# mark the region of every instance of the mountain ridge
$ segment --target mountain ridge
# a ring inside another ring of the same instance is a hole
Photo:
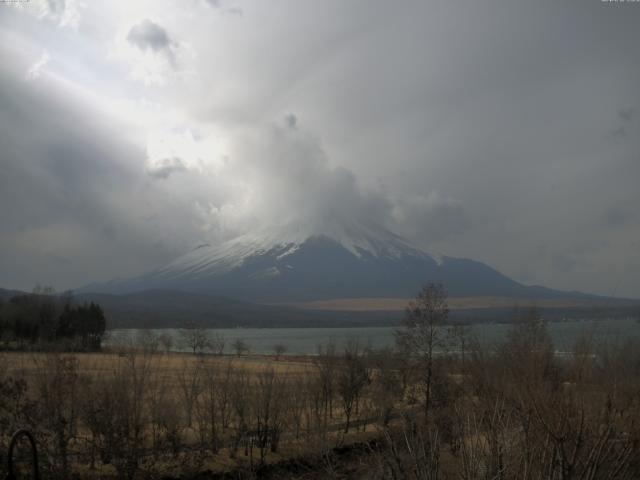
[[[395,304],[380,304],[380,300],[362,299],[360,307],[354,308],[342,302],[324,302],[331,307],[317,303],[306,305],[274,305],[254,304],[216,295],[167,290],[148,290],[125,294],[75,293],[73,297],[76,303],[95,302],[103,308],[107,321],[107,328],[179,328],[191,325],[213,328],[257,327],[262,328],[396,326],[401,319],[408,300],[395,299]],[[519,310],[535,306],[544,318],[552,321],[570,318],[619,318],[637,315],[638,301],[619,300],[601,305],[576,302],[573,306],[552,302],[538,302],[532,304],[525,301],[509,304],[509,298],[502,303],[495,303],[492,298],[464,299],[450,298],[450,321],[455,322],[475,323],[480,322],[511,322]],[[26,291],[0,289],[0,297],[5,301],[16,295],[30,295]]]
[[[482,262],[426,252],[400,236],[378,226],[351,221],[331,221],[320,224],[307,222],[290,223],[243,235],[216,245],[203,244],[157,269],[134,278],[89,285],[78,291],[86,293],[113,293],[118,294],[155,289],[163,289],[219,295],[256,303],[275,303],[361,297],[413,297],[423,285],[430,282],[443,284],[451,296],[503,296],[517,298],[554,298],[561,297],[596,298],[592,295],[575,292],[565,292],[540,286],[528,286],[513,280]]]

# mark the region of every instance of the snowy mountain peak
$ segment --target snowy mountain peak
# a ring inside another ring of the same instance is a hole
[[[381,227],[354,221],[331,221],[322,222],[290,222],[243,235],[219,244],[202,245],[159,269],[132,279],[107,283],[96,291],[122,293],[154,289],[177,290],[200,293],[205,292],[251,301],[274,302],[340,298],[373,297],[411,297],[427,282],[443,283],[451,295],[528,295],[527,287],[517,283],[484,264],[470,260],[432,255],[412,245],[408,241]]]
[[[216,245],[205,244],[178,258],[157,272],[162,275],[207,274],[214,271],[218,274],[227,272],[241,265],[250,257],[270,254],[279,261],[295,253],[308,242],[328,241],[341,247],[358,259],[364,259],[368,257],[397,259],[406,257],[429,258],[438,264],[442,264],[442,256],[427,253],[413,246],[406,240],[382,228],[357,222],[326,222],[322,225],[302,222],[297,222],[267,228],[255,233],[248,233]]]

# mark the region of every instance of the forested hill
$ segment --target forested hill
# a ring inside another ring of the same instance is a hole
[[[74,350],[100,350],[101,341],[106,329],[106,319],[101,306],[94,302],[76,302],[71,294],[55,295],[51,288],[30,293],[4,290],[0,293],[0,343],[4,349],[45,348],[55,345]]]

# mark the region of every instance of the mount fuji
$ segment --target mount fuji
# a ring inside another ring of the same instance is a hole
[[[354,221],[331,221],[320,223],[295,222],[244,235],[217,245],[202,245],[156,270],[134,278],[90,285],[80,290],[86,292],[120,294],[151,290],[175,290],[194,293],[226,296],[257,303],[280,303],[342,298],[412,297],[428,282],[442,283],[451,296],[489,296],[539,298],[567,297],[567,293],[536,286],[527,286],[517,282],[481,262],[427,253],[396,234],[377,226]],[[574,297],[582,294],[570,293]]]

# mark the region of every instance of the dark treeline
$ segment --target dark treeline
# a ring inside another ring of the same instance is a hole
[[[37,287],[32,294],[22,294],[14,296],[5,302],[0,299],[0,335],[2,348],[17,349],[51,347],[88,351],[99,350],[106,326],[106,321],[102,308],[93,302],[75,305],[71,294],[55,295],[52,289]]]

